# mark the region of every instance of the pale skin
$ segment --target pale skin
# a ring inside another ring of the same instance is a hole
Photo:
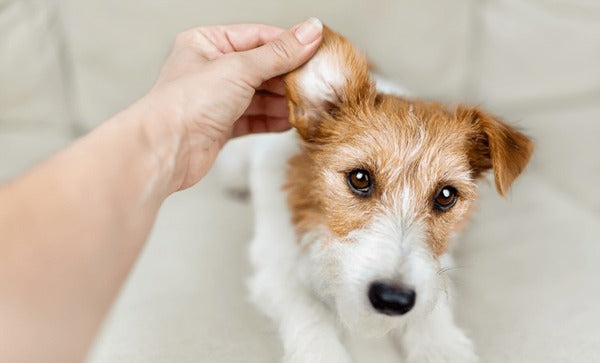
[[[288,30],[264,25],[235,25],[192,29],[179,35],[154,87],[141,99],[62,151],[0,189],[0,361],[82,361],[102,320],[147,238],[161,204],[170,194],[194,185],[208,172],[221,148],[229,138],[251,133],[281,131],[289,128],[283,82],[279,76],[300,66],[314,54],[321,40],[322,24],[313,18]]]

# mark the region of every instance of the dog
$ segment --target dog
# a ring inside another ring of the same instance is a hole
[[[451,285],[445,270],[451,267],[450,248],[455,235],[462,229],[477,197],[477,181],[492,169],[498,194],[505,195],[513,182],[526,166],[533,151],[533,144],[525,135],[479,108],[460,105],[455,107],[408,98],[399,87],[373,78],[366,58],[345,38],[325,27],[322,44],[313,58],[302,67],[285,76],[292,130],[281,134],[253,136],[231,143],[220,156],[228,170],[227,183],[238,189],[249,188],[255,211],[255,230],[249,256],[254,272],[249,282],[251,300],[276,324],[284,349],[283,362],[314,363],[352,362],[357,360],[356,346],[391,348],[390,360],[406,362],[476,362],[477,358],[472,342],[453,320]],[[383,355],[371,349],[364,359],[369,362],[385,361]]]

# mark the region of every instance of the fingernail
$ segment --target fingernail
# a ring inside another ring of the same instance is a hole
[[[304,45],[310,44],[318,38],[322,32],[323,26],[321,21],[314,17],[312,17],[302,23],[295,31],[295,35],[299,42]]]

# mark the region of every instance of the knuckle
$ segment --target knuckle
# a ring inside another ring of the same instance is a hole
[[[181,32],[176,36],[175,41],[176,44],[183,45],[190,43],[192,38],[192,32],[191,30],[188,30]]]
[[[201,27],[199,28],[195,28],[189,29],[179,33],[176,37],[176,43],[180,44],[183,46],[192,46],[201,43],[203,39],[207,39],[210,33],[211,29],[208,27]]]
[[[219,53],[213,43],[212,34],[214,31],[214,27],[203,27],[199,28],[195,28],[184,31],[175,36],[174,48],[181,50],[188,49],[205,59],[213,59],[217,57]]]
[[[292,59],[292,51],[288,45],[282,39],[277,39],[269,43],[270,47],[272,51],[280,61],[282,64],[286,63]]]

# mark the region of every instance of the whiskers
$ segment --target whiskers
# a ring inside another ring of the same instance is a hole
[[[438,275],[441,275],[446,273],[450,271],[459,270],[457,269],[461,269],[464,267],[456,266],[447,266],[449,267],[444,267],[440,268],[437,272]]]

